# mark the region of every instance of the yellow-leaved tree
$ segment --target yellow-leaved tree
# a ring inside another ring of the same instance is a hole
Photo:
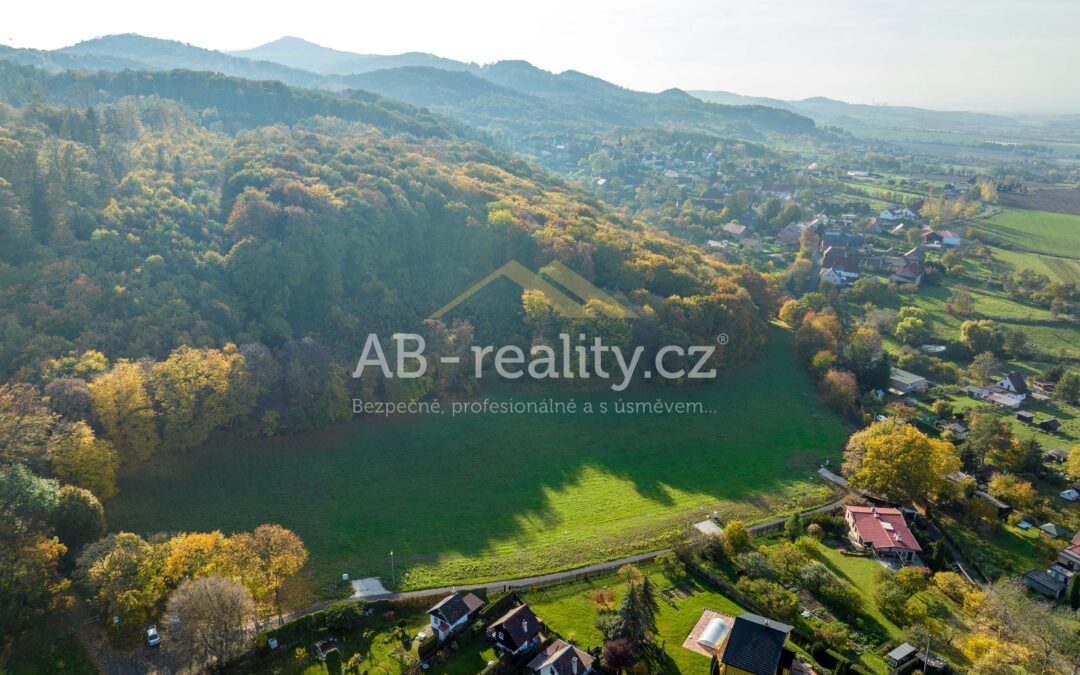
[[[104,500],[116,494],[116,471],[118,463],[117,455],[110,442],[96,438],[93,430],[84,422],[80,421],[64,425],[50,436],[48,444],[48,456],[57,477],[63,482],[90,490],[97,498]]]
[[[850,437],[845,454],[845,470],[852,485],[902,502],[931,503],[950,491],[947,475],[960,470],[961,464],[955,448],[950,442],[930,438],[913,426],[897,420],[890,420],[874,424]]]
[[[119,454],[120,462],[125,465],[136,464],[149,458],[157,447],[159,442],[153,406],[147,387],[147,371],[141,364],[127,361],[119,361],[110,371],[99,376],[90,383],[89,388],[93,397],[94,411],[107,438]]]

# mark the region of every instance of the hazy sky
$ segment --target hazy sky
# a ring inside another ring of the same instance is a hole
[[[477,63],[520,57],[549,70],[577,69],[635,89],[655,91],[671,87],[723,90],[789,99],[821,95],[856,102],[995,111],[1080,112],[1080,0],[528,0],[426,0],[262,2],[257,3],[201,0],[165,3],[128,0],[12,0],[4,7],[0,42],[20,47],[57,48],[95,36],[126,32],[179,40],[214,49],[244,49],[290,34],[339,49],[364,53],[428,52]]]

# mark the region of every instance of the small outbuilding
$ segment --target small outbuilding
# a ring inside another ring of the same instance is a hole
[[[1069,451],[1061,448],[1053,448],[1044,452],[1044,458],[1049,461],[1059,464],[1064,464],[1068,459],[1069,455]]]
[[[1067,530],[1056,524],[1048,522],[1040,526],[1039,529],[1048,534],[1054,539],[1068,538],[1070,534]]]
[[[1039,423],[1038,426],[1045,431],[1051,432],[1055,432],[1059,430],[1061,426],[1061,422],[1055,418],[1050,418]]]
[[[1016,419],[1021,422],[1028,424],[1034,424],[1034,413],[1027,411],[1021,411],[1016,413]]]

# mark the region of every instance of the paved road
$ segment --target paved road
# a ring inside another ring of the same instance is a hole
[[[527,588],[537,584],[546,585],[572,579],[578,576],[615,570],[624,565],[651,561],[660,554],[672,550],[669,548],[652,551],[554,573],[468,585],[447,586],[400,592],[390,592],[370,595],[354,594],[351,599],[363,600],[404,599],[446,594],[458,590],[474,590],[481,589],[491,592],[500,592],[515,588]]]

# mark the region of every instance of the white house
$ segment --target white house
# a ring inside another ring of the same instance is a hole
[[[996,386],[1020,400],[1025,400],[1029,392],[1024,377],[1015,371],[1013,371],[997,382]]]
[[[820,278],[823,281],[828,281],[839,288],[843,288],[852,283],[859,278],[860,274],[857,272],[850,272],[837,268],[826,268],[821,271]]]
[[[918,216],[906,206],[901,206],[883,210],[879,213],[879,217],[881,220],[892,221],[896,221],[904,219],[912,219]]]
[[[441,643],[469,623],[484,603],[480,598],[470,593],[464,596],[454,591],[428,610],[431,628]]]

